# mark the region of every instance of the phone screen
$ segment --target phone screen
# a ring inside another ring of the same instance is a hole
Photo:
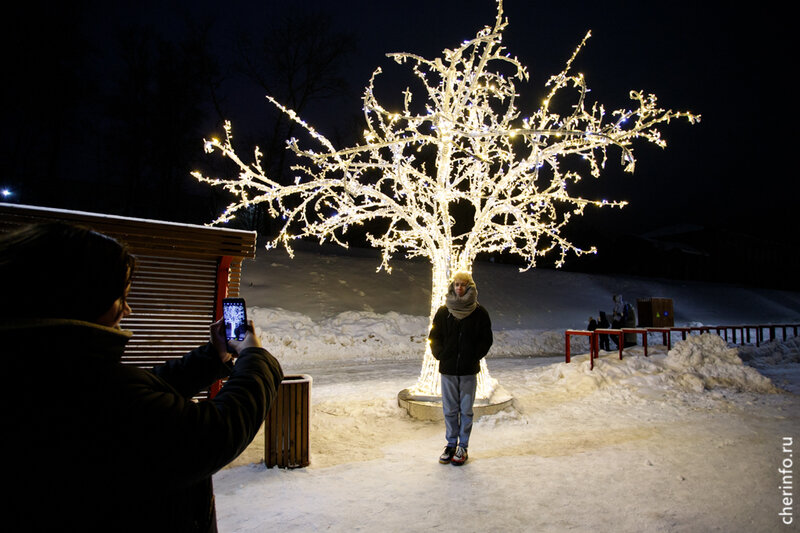
[[[245,336],[247,328],[247,318],[245,301],[241,298],[227,298],[223,300],[223,312],[226,335],[227,339],[243,340]]]

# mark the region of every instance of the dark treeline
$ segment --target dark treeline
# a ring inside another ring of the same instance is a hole
[[[288,166],[284,141],[297,133],[283,116],[269,108],[262,96],[269,93],[300,113],[322,102],[330,107],[350,93],[343,68],[356,46],[352,33],[334,26],[325,12],[287,11],[242,27],[226,26],[200,10],[174,14],[174,20],[126,17],[120,10],[109,20],[95,2],[60,3],[32,2],[14,7],[2,38],[5,50],[13,50],[4,64],[3,111],[5,134],[0,153],[0,185],[13,193],[4,200],[18,203],[192,223],[205,223],[217,217],[229,200],[224,191],[196,182],[189,173],[197,168],[207,174],[230,172],[222,158],[203,153],[203,138],[223,134],[222,121],[232,119],[241,153],[252,153],[252,146],[260,145],[271,176],[285,182]],[[255,210],[240,217],[239,226],[269,231],[270,221]],[[338,121],[335,135],[352,136],[354,121]]]

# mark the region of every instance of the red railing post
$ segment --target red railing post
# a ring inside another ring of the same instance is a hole
[[[568,363],[572,362],[571,361],[570,352],[570,332],[566,330],[565,334],[566,350],[566,358],[565,362]]]
[[[593,340],[594,335],[593,332],[586,330],[565,330],[565,363],[571,363],[571,335],[589,336],[590,358],[590,368],[593,368],[593,357],[594,353]]]

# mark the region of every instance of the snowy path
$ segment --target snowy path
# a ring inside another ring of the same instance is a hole
[[[717,361],[706,379],[706,389],[686,380],[686,369],[674,372],[657,349],[647,361],[632,349],[623,362],[606,356],[591,374],[584,356],[565,366],[560,358],[497,359],[489,362],[492,374],[516,399],[514,410],[479,419],[473,431],[468,464],[461,468],[438,464],[436,458],[444,443],[442,424],[412,420],[396,405],[396,393],[415,381],[419,363],[407,362],[314,369],[311,465],[297,470],[266,469],[258,463],[264,450],[261,435],[234,465],[215,476],[220,532],[273,531],[523,531],[687,531],[759,532],[799,530],[780,523],[779,469],[783,460],[782,437],[793,437],[793,446],[800,446],[800,397],[794,394],[759,392],[760,383],[741,376],[742,385],[719,387],[709,385],[727,366]]]

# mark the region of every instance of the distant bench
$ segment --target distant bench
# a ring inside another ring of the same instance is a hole
[[[730,330],[733,344],[737,342],[736,332],[739,332],[740,344],[751,343],[751,331],[754,331],[755,346],[759,346],[765,340],[764,331],[768,331],[768,337],[770,341],[776,340],[778,330],[782,330],[782,338],[784,342],[788,337],[788,331],[793,330],[793,336],[797,337],[800,324],[778,324],[719,326],[665,327],[623,328],[619,329],[571,330],[565,330],[566,353],[565,351],[566,363],[571,363],[571,336],[584,336],[589,337],[590,353],[590,369],[593,369],[594,359],[599,357],[599,334],[613,335],[618,337],[619,359],[623,358],[624,334],[640,334],[645,357],[647,354],[647,338],[650,333],[662,333],[663,344],[670,350],[672,333],[680,333],[684,341],[690,333],[709,333],[714,332],[728,341],[728,332]]]

